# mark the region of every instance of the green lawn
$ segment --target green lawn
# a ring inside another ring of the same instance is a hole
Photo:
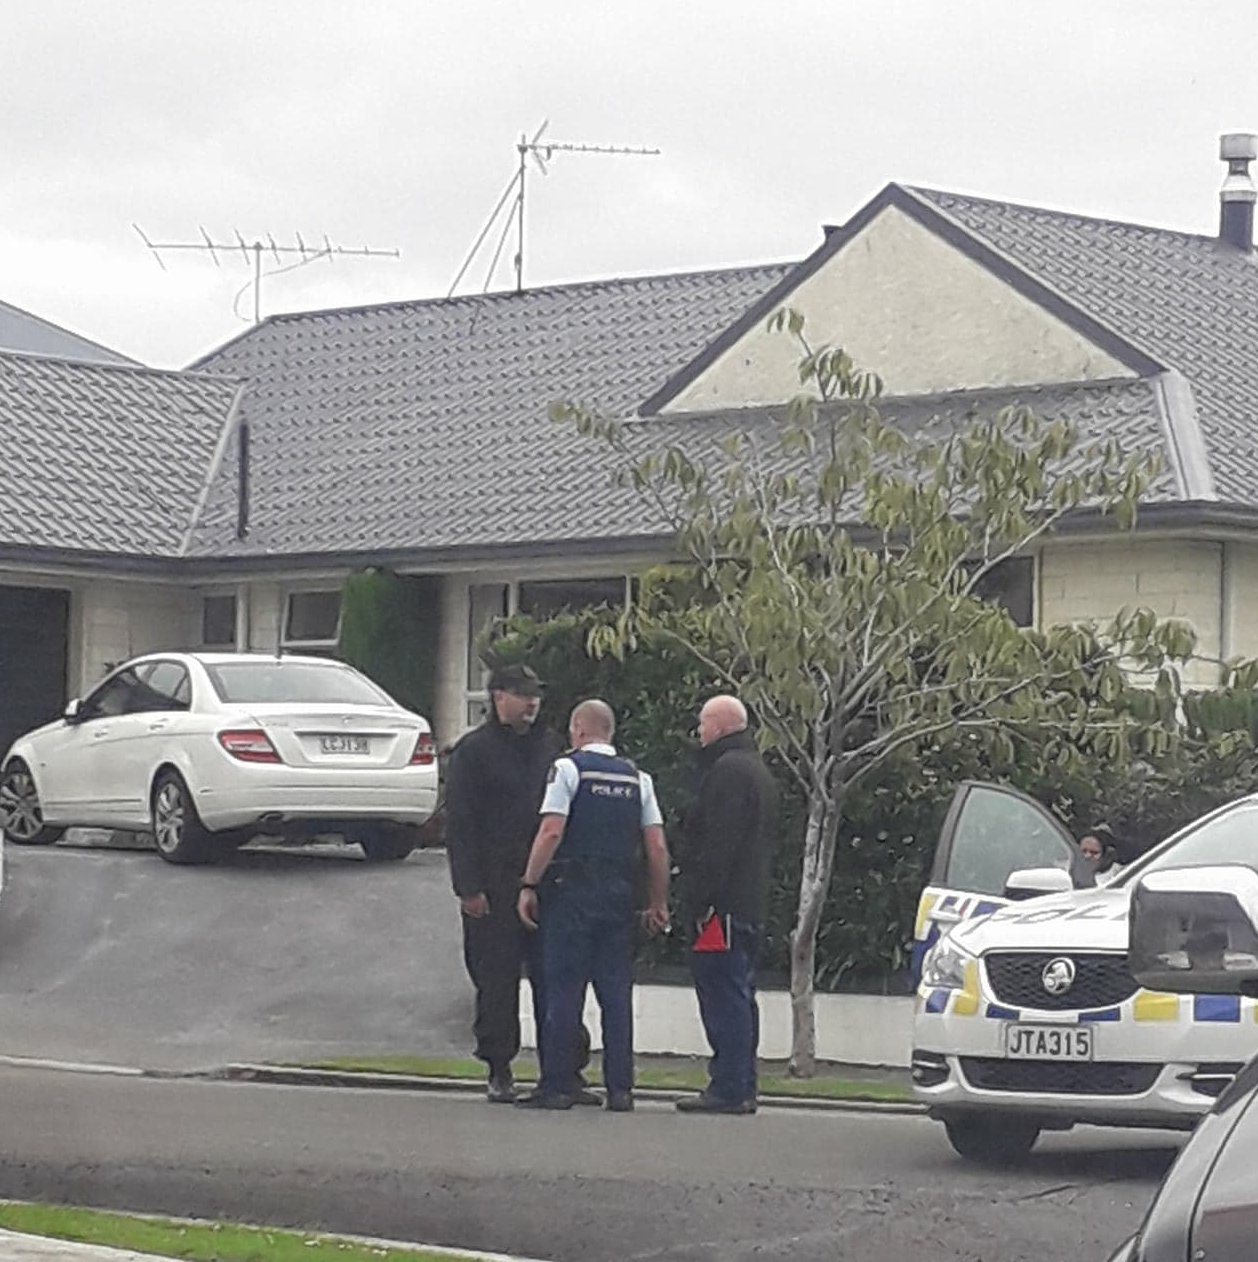
[[[761,1098],[781,1097],[847,1101],[866,1101],[896,1103],[912,1100],[909,1089],[896,1083],[854,1080],[823,1069],[812,1079],[791,1078],[775,1067],[763,1069],[760,1080]],[[486,1068],[479,1062],[471,1059],[390,1056],[380,1057],[343,1058],[308,1064],[305,1068],[350,1072],[377,1073],[464,1080],[483,1080]],[[667,1090],[699,1091],[707,1083],[707,1074],[701,1063],[682,1061],[673,1066],[647,1065],[638,1067],[637,1082],[640,1087]],[[527,1083],[536,1081],[536,1063],[524,1061],[516,1064],[517,1080]],[[591,1066],[589,1076],[596,1084],[602,1079],[596,1066]]]
[[[334,1237],[218,1223],[186,1224],[93,1210],[37,1204],[0,1203],[0,1229],[201,1262],[333,1262],[456,1262],[453,1254],[424,1250],[378,1249]]]

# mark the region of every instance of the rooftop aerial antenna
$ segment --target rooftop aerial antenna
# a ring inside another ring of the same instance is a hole
[[[162,256],[163,251],[197,251],[210,254],[216,266],[222,266],[219,255],[235,256],[238,251],[247,264],[252,262],[253,276],[235,295],[233,310],[239,315],[238,302],[251,285],[254,293],[254,324],[261,321],[261,283],[263,275],[276,276],[325,258],[330,262],[339,257],[400,257],[400,250],[334,245],[325,234],[321,244],[307,244],[299,233],[295,234],[296,245],[279,245],[271,235],[247,242],[238,230],[233,230],[235,240],[227,242],[213,240],[202,226],[199,230],[202,238],[197,242],[156,242],[151,240],[136,223],[133,227],[164,271],[166,266]],[[273,257],[276,265],[264,274],[262,264],[264,254]],[[297,261],[284,265],[285,256],[297,256]]]
[[[514,259],[516,293],[523,293],[524,248],[525,244],[525,203],[527,160],[531,157],[542,176],[548,173],[547,163],[559,152],[624,156],[658,156],[661,151],[655,148],[595,145],[557,142],[542,139],[550,121],[545,119],[531,138],[522,133],[517,144],[518,165],[447,292],[450,298],[474,260],[483,243],[509,200],[511,204],[489,267],[482,292],[487,292],[512,225],[517,227],[517,249]]]

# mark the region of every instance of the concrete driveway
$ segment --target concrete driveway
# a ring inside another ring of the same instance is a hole
[[[244,850],[217,867],[181,868],[165,864],[151,851],[62,845],[44,849],[6,848],[6,886],[0,902],[0,1054],[186,1070],[243,1058],[291,1061],[352,1052],[463,1054],[468,1050],[471,994],[462,969],[457,907],[450,892],[443,853],[417,852],[401,864],[368,865],[355,847],[328,846],[313,850]]]

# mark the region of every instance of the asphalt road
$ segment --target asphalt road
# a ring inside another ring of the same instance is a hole
[[[472,995],[461,962],[458,916],[442,853],[418,852],[401,864],[365,864],[356,847],[240,852],[224,864],[202,868],[174,867],[148,851],[66,847],[28,849],[5,847],[6,879],[0,906],[0,1053],[164,1068],[202,1067],[239,1059],[292,1061],[351,1052],[467,1053]]]
[[[1024,1168],[992,1173],[967,1166],[950,1154],[941,1131],[925,1119],[767,1109],[755,1118],[684,1118],[663,1105],[644,1105],[632,1116],[589,1110],[537,1115],[488,1105],[477,1097],[114,1077],[25,1069],[0,1069],[0,1196],[62,1200],[84,1204],[318,1228],[514,1252],[572,1262],[608,1260],[854,1262],[1084,1262],[1103,1258],[1136,1224],[1173,1152],[1174,1137],[1089,1131],[1047,1138]]]

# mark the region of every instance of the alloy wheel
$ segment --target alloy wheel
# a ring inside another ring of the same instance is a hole
[[[183,797],[179,784],[172,780],[165,780],[158,789],[154,802],[154,838],[157,848],[164,853],[172,853],[178,850],[183,839],[185,826],[185,809]]]
[[[8,771],[0,784],[0,824],[8,834],[18,841],[30,841],[37,837],[43,827],[43,819],[37,791],[31,773],[24,767],[19,766]]]

